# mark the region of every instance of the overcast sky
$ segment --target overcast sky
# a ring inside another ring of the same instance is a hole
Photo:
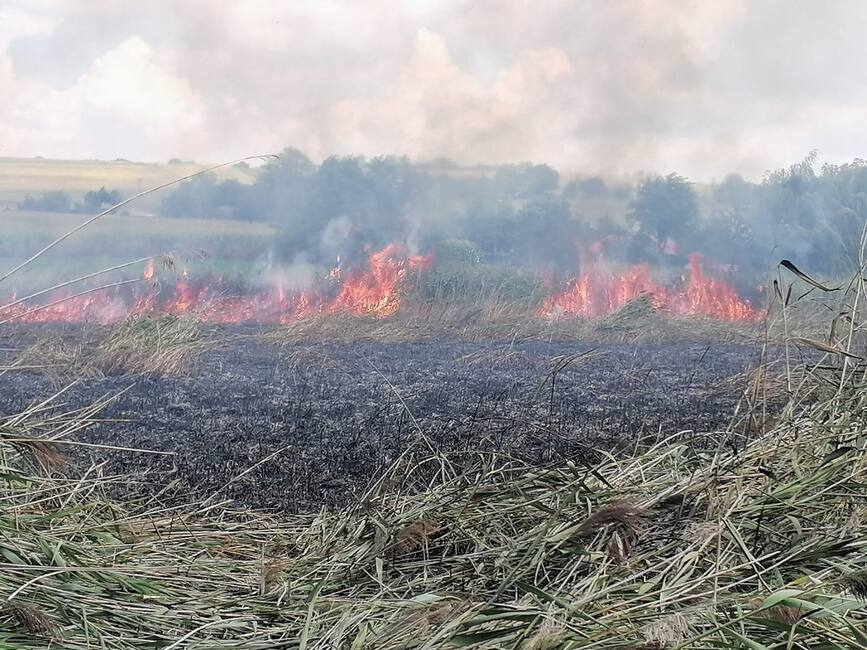
[[[296,146],[316,159],[332,154],[405,154],[418,160],[444,156],[466,163],[547,162],[570,172],[677,171],[702,181],[735,171],[754,177],[768,169],[794,163],[816,148],[822,160],[845,161],[867,154],[867,2],[860,0],[711,0],[705,1],[531,0],[365,0],[296,2],[259,0],[0,0],[0,155],[164,161],[174,156],[212,163]]]

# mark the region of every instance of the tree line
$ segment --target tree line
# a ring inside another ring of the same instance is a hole
[[[750,182],[734,174],[717,183],[697,185],[677,174],[647,176],[635,183],[614,182],[598,177],[564,178],[549,165],[528,163],[479,168],[458,167],[445,159],[422,164],[398,157],[329,157],[317,165],[297,149],[287,149],[276,159],[255,170],[255,180],[251,185],[206,174],[179,186],[162,200],[160,212],[169,217],[238,219],[271,223],[277,232],[273,250],[286,261],[302,258],[311,263],[331,263],[338,257],[351,264],[369,251],[392,242],[406,242],[419,251],[434,250],[476,264],[499,264],[568,274],[599,257],[625,264],[648,263],[677,270],[692,252],[702,253],[711,264],[724,265],[747,287],[782,258],[790,258],[818,273],[841,273],[857,264],[861,230],[867,218],[867,162],[858,159],[844,165],[817,165],[815,153],[791,167],[767,173],[760,182]],[[102,187],[77,204],[62,193],[48,193],[37,199],[27,198],[21,208],[97,212],[123,197]]]
[[[65,213],[97,213],[121,202],[124,198],[118,190],[107,190],[104,186],[97,190],[86,192],[81,201],[75,201],[67,191],[47,191],[38,196],[26,195],[24,199],[17,205],[20,210]]]

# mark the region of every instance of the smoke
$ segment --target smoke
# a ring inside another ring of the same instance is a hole
[[[0,152],[5,155],[166,160],[175,157],[214,161],[278,149],[288,142],[318,159],[334,154],[397,154],[425,160],[444,156],[464,163],[544,160],[566,171],[619,173],[639,170],[678,171],[702,180],[736,171],[755,177],[818,147],[829,160],[852,159],[867,146],[867,118],[863,111],[867,72],[860,64],[867,50],[860,33],[867,6],[855,0],[793,5],[785,1],[702,3],[639,0],[613,3],[484,1],[275,3],[265,0],[215,4],[206,0],[135,2],[7,0],[0,12],[0,91],[6,100],[0,108]]]
[[[262,284],[276,291],[293,292],[302,292],[312,289],[315,285],[318,278],[319,269],[307,259],[306,254],[300,253],[287,265],[273,262],[267,266],[263,275]]]

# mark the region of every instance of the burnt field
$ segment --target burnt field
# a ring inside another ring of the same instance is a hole
[[[540,464],[592,461],[601,449],[627,448],[639,438],[685,431],[706,431],[726,427],[744,388],[737,377],[758,363],[758,349],[748,345],[690,343],[606,345],[569,342],[471,343],[458,341],[321,343],[269,341],[252,329],[221,330],[220,344],[206,349],[186,376],[162,377],[127,375],[76,379],[59,400],[57,409],[80,409],[107,395],[118,395],[98,416],[104,420],[78,435],[77,440],[89,443],[172,452],[164,455],[70,446],[78,463],[99,462],[105,475],[135,473],[140,479],[117,488],[137,494],[165,491],[163,498],[201,499],[216,494],[244,506],[302,511],[343,504],[407,449],[441,452],[457,463],[475,451],[495,451]],[[2,415],[10,415],[50,396],[67,383],[41,369],[20,369],[5,374],[0,401]],[[77,326],[23,326],[6,330],[2,343],[7,362],[46,331],[70,341],[89,336]],[[423,472],[407,480],[424,481]]]

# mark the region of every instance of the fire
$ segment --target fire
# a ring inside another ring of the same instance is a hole
[[[649,269],[645,264],[632,267],[619,276],[603,270],[593,269],[578,278],[570,280],[567,284],[566,289],[549,297],[543,304],[543,314],[550,316],[558,313],[573,316],[588,318],[603,316],[613,312],[640,295],[647,294],[653,297],[654,303],[658,305],[661,296],[665,295],[665,288],[655,283],[651,278]]]
[[[629,302],[643,295],[649,296],[655,307],[662,313],[685,316],[699,316],[729,321],[743,321],[754,320],[760,315],[749,301],[741,298],[734,289],[724,281],[706,276],[702,268],[700,255],[694,254],[689,257],[689,276],[682,287],[667,287],[654,281],[647,265],[634,265],[619,275],[593,267],[583,275],[568,282],[565,289],[550,296],[543,304],[542,314],[549,317],[561,314],[586,318],[601,317],[611,314]]]
[[[364,269],[345,272],[338,266],[329,275],[332,298],[325,292],[288,292],[283,288],[241,296],[231,295],[222,282],[196,282],[188,278],[186,273],[176,282],[170,295],[166,295],[156,277],[154,260],[148,260],[142,278],[150,283],[147,288],[131,295],[116,287],[58,299],[45,305],[34,306],[23,303],[0,309],[0,321],[14,320],[28,322],[69,322],[92,321],[106,324],[120,320],[131,314],[164,313],[178,315],[188,314],[207,322],[226,324],[249,322],[272,323],[287,323],[312,315],[342,312],[384,318],[393,314],[398,310],[407,291],[406,285],[410,270],[421,272],[431,267],[433,256],[409,256],[404,247],[393,244],[371,254]]]
[[[155,275],[155,265],[152,257],[147,263],[142,277],[146,280],[152,280]]]
[[[689,280],[682,293],[678,295],[679,302],[672,301],[670,309],[676,313],[689,315],[696,314],[729,321],[750,320],[756,319],[759,315],[758,311],[752,307],[749,301],[740,298],[734,288],[721,280],[707,277],[704,273],[701,264],[701,258],[699,254],[693,254],[689,256],[690,274]]]
[[[338,264],[327,276],[318,290],[292,291],[280,286],[272,290],[239,295],[221,280],[193,280],[185,272],[170,286],[164,286],[156,271],[154,260],[148,261],[143,273],[144,282],[133,291],[126,285],[81,292],[73,296],[58,296],[39,306],[22,303],[0,309],[0,321],[16,320],[28,322],[88,321],[112,323],[134,314],[159,314],[190,315],[207,322],[229,324],[249,322],[268,323],[289,323],[312,315],[344,313],[382,318],[390,317],[398,311],[411,290],[409,278],[430,269],[434,262],[433,255],[411,256],[405,246],[392,244],[370,254],[363,268],[345,269]],[[654,279],[649,265],[635,265],[620,273],[612,273],[599,261],[590,265],[584,274],[567,282],[561,290],[556,290],[553,278],[542,278],[551,293],[542,306],[541,315],[548,317],[559,315],[593,318],[611,314],[635,298],[646,295],[661,314],[699,316],[731,321],[748,321],[758,318],[758,312],[725,281],[705,275],[699,255],[689,257],[689,270],[678,286],[667,286]],[[596,257],[600,261],[603,255],[600,247]]]
[[[328,312],[349,312],[357,315],[366,314],[382,318],[393,315],[400,306],[406,277],[408,269],[425,270],[432,264],[432,256],[418,257],[406,257],[398,245],[392,244],[370,256],[368,268],[365,272],[347,276],[338,295],[328,308]]]

